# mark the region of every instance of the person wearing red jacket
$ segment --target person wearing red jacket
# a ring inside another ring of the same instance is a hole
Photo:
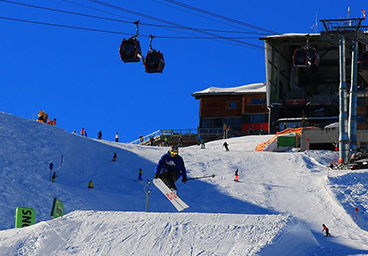
[[[328,237],[326,236],[331,236],[331,233],[330,235],[329,230],[325,224],[322,224],[323,228],[322,232],[326,231],[324,232],[326,232],[325,236]]]

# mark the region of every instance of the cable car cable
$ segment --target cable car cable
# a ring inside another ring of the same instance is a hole
[[[205,10],[186,4],[173,0],[161,0],[163,1],[171,3],[185,8],[189,9],[215,17],[221,19],[234,23],[248,27],[254,29],[269,33],[277,34],[281,34],[280,33],[254,25],[241,21],[222,15],[218,14]]]
[[[30,23],[34,24],[50,26],[66,28],[73,29],[90,31],[95,32],[99,32],[112,34],[127,35],[131,35],[131,33],[129,33],[114,31],[105,30],[90,28],[82,27],[67,25],[52,23],[42,22],[38,21],[15,18],[0,16],[0,19],[6,20],[15,21],[26,23]],[[165,39],[212,39],[210,40],[216,39],[220,39],[222,38],[214,37],[185,37],[165,36],[155,36],[156,38]],[[151,36],[147,35],[140,35],[140,37],[144,37],[148,38]],[[222,39],[226,40],[233,37],[223,37]],[[240,39],[247,38],[247,39],[250,37],[235,37]],[[257,40],[257,37],[252,38]]]
[[[190,27],[183,25],[182,25],[169,21],[159,18],[145,14],[135,11],[130,10],[122,7],[110,4],[102,1],[96,0],[85,0],[94,3],[111,8],[125,12],[135,15],[144,17],[148,19],[152,19],[162,23],[184,27],[190,29]],[[242,41],[235,39],[229,39],[229,41],[230,41],[248,46],[250,48],[261,50],[265,48],[262,46]],[[198,30],[194,32],[196,32],[216,37],[221,38],[223,38],[222,37],[213,33],[207,32],[200,30],[199,32]]]
[[[1,2],[18,5],[33,8],[45,10],[50,11],[79,16],[97,19],[111,21],[123,23],[134,24],[134,22],[125,20],[115,19],[111,18],[92,15],[75,12],[64,10],[56,9],[48,7],[34,5],[23,3],[7,0],[0,0],[0,2]],[[249,34],[260,34],[265,35],[261,33],[249,32],[235,31],[223,30],[209,29],[191,28],[191,30],[202,30],[218,32],[227,33]],[[178,29],[186,29],[186,28],[174,26],[162,25],[146,23],[140,23],[140,25],[152,26],[159,27],[164,27]],[[62,1],[69,2],[71,1],[63,0]],[[99,9],[92,8],[92,9],[97,10]],[[84,7],[86,6],[81,5]],[[108,13],[111,14],[113,13]]]

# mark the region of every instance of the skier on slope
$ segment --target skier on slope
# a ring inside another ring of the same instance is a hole
[[[330,235],[329,230],[325,224],[322,224],[323,228],[322,232],[326,231],[324,232],[326,232],[325,234],[326,238],[327,236],[331,236],[331,233]]]
[[[176,192],[177,188],[175,183],[182,175],[182,182],[185,183],[187,182],[186,169],[182,157],[178,155],[179,149],[177,145],[173,145],[167,153],[163,155],[156,166],[155,171],[154,177],[155,179],[159,178],[172,190]]]
[[[101,140],[102,138],[102,131],[101,130],[96,134],[98,135],[98,139]]]

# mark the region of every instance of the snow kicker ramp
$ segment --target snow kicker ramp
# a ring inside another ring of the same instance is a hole
[[[297,220],[287,215],[255,215],[196,213],[159,213],[75,211],[61,218],[37,224],[26,228],[0,231],[0,255],[84,255],[88,256],[95,255],[155,255],[251,255],[307,255],[308,250],[313,250],[318,244],[311,232],[307,229]]]

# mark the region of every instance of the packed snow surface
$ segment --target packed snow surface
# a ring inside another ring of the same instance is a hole
[[[152,179],[155,165],[159,159],[168,149],[164,147],[151,147],[111,142],[72,134],[56,127],[0,113],[0,230],[0,255],[364,255],[368,254],[368,174],[367,170],[347,171],[328,170],[327,166],[338,158],[338,152],[321,151],[275,153],[254,151],[257,144],[267,140],[270,136],[250,136],[226,140],[230,149],[227,153],[222,146],[224,140],[206,143],[206,150],[196,146],[181,148],[179,154],[184,158],[189,178],[215,174],[214,178],[191,180],[184,184],[178,181],[178,195],[191,207],[179,214],[168,200],[152,184],[148,186],[147,179]],[[14,230],[15,209],[20,206],[36,209],[36,225]],[[63,217],[51,220],[50,213],[54,196],[61,200],[67,214]],[[55,183],[50,182],[49,162],[54,164],[53,170],[58,174]],[[329,227],[332,237],[323,237],[322,223]],[[147,190],[151,190],[148,207],[149,212],[145,212]],[[143,169],[144,182],[137,180],[139,168]],[[235,169],[239,170],[239,182],[233,182]],[[86,186],[91,179],[94,183],[94,190],[88,190]],[[116,163],[111,161],[114,151],[118,155]]]

